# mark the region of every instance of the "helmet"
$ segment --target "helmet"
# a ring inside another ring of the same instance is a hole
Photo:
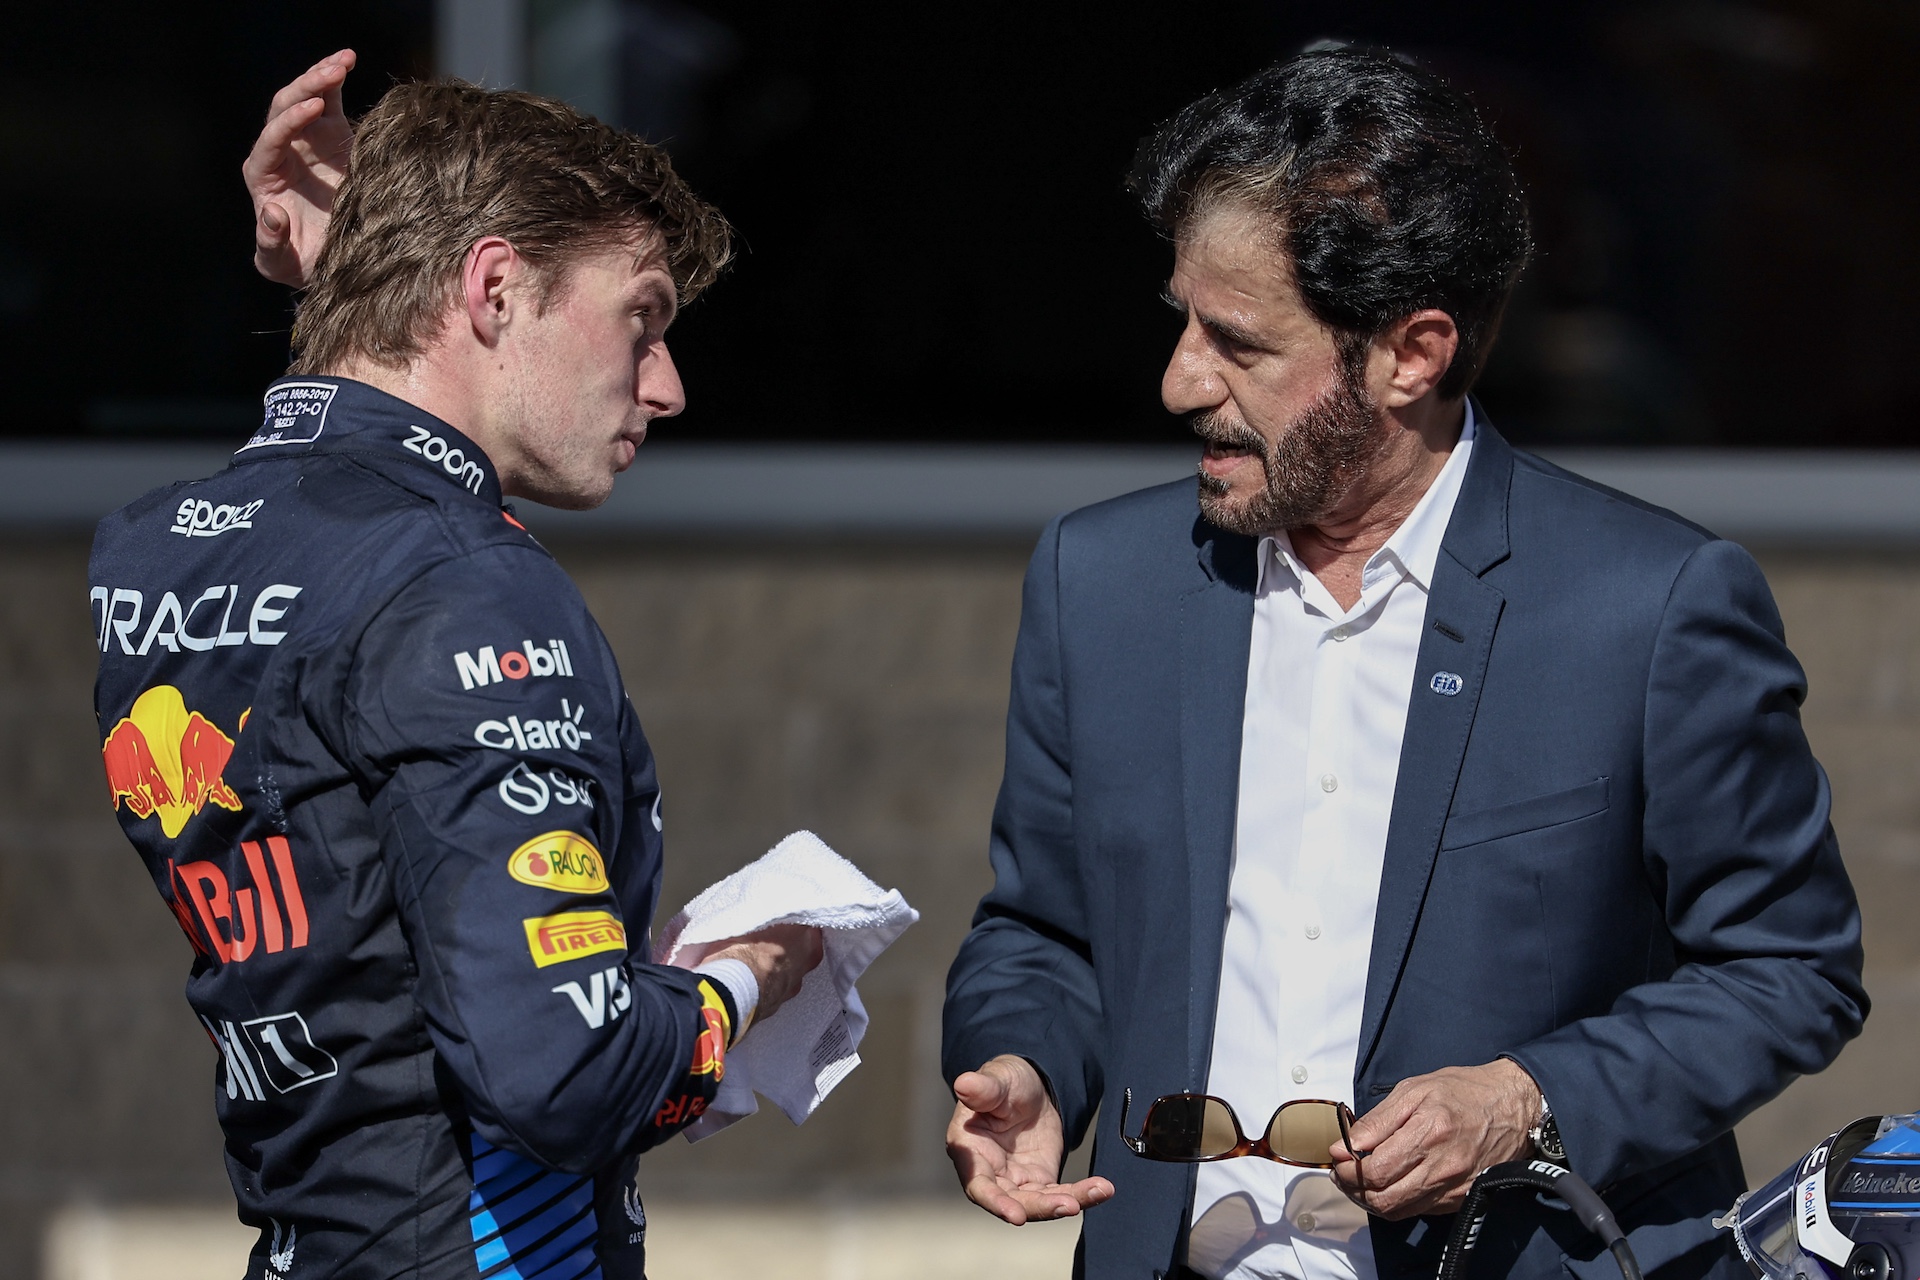
[[[1920,1280],[1920,1114],[1863,1117],[1831,1135],[1800,1160],[1758,1190],[1745,1193],[1716,1225],[1732,1228],[1739,1251],[1760,1280]]]

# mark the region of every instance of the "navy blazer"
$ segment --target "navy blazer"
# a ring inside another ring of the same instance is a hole
[[[1822,1070],[1859,1030],[1866,1011],[1858,908],[1829,823],[1829,787],[1798,721],[1806,686],[1759,568],[1743,549],[1677,517],[1513,450],[1483,419],[1431,585],[1386,845],[1353,1089],[1363,1113],[1407,1076],[1512,1055],[1550,1098],[1572,1166],[1610,1199],[1646,1270],[1671,1278],[1746,1272],[1708,1222],[1746,1187],[1730,1128],[1798,1075]],[[1143,1278],[1163,1273],[1183,1255],[1193,1167],[1141,1160],[1112,1138],[1123,1087],[1140,1099],[1205,1087],[1225,930],[1257,545],[1197,519],[1194,482],[1181,481],[1073,512],[1048,527],[1029,566],[1013,672],[1005,772],[990,839],[995,878],[950,973],[942,1061],[949,1080],[1003,1052],[1030,1058],[1047,1077],[1074,1146],[1105,1099],[1092,1165],[1118,1192],[1085,1217],[1077,1275]],[[1567,1215],[1527,1202],[1497,1207],[1475,1259],[1480,1276],[1608,1278],[1615,1264]],[[1380,1280],[1432,1276],[1448,1220],[1372,1221]]]

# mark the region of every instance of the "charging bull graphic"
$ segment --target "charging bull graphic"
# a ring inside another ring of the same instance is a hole
[[[187,709],[180,691],[172,685],[158,685],[143,692],[104,740],[103,756],[111,799],[117,810],[123,802],[138,819],[158,815],[166,837],[177,838],[189,819],[211,803],[236,813],[242,807],[237,794],[221,777],[234,749],[234,740],[198,712]],[[245,727],[244,712],[236,732]]]
[[[701,1014],[704,1028],[696,1042],[691,1072],[696,1075],[711,1075],[716,1082],[723,1078],[725,1069],[724,1063],[730,1030],[724,1004],[712,986],[707,981],[701,981],[699,988],[703,1000]]]

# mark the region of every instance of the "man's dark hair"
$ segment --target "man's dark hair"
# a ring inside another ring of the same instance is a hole
[[[1268,219],[1310,312],[1336,332],[1343,359],[1353,366],[1373,338],[1413,312],[1434,307],[1451,315],[1459,333],[1459,350],[1437,389],[1444,399],[1459,397],[1472,386],[1492,345],[1504,305],[1532,249],[1525,199],[1508,157],[1467,99],[1435,74],[1404,57],[1378,48],[1344,46],[1308,51],[1189,105],[1141,146],[1129,184],[1152,222],[1177,239],[1219,207],[1243,208]]]

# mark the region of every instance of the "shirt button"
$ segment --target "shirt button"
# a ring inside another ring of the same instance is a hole
[[[1318,940],[1321,935],[1321,928],[1317,924],[1305,926],[1305,935],[1308,940]]]
[[[1317,1224],[1315,1216],[1310,1212],[1301,1212],[1295,1220],[1296,1225],[1302,1232],[1312,1232]]]
[[[1307,1068],[1303,1065],[1296,1065],[1291,1072],[1291,1077],[1294,1083],[1299,1084],[1304,1084],[1308,1078],[1308,1073]]]
[[[1330,633],[1332,638],[1337,642],[1343,642],[1350,638],[1352,631],[1350,627],[1344,625],[1333,629]]]
[[[1319,782],[1323,792],[1330,793],[1337,791],[1339,783],[1337,778],[1332,772],[1321,775]]]

